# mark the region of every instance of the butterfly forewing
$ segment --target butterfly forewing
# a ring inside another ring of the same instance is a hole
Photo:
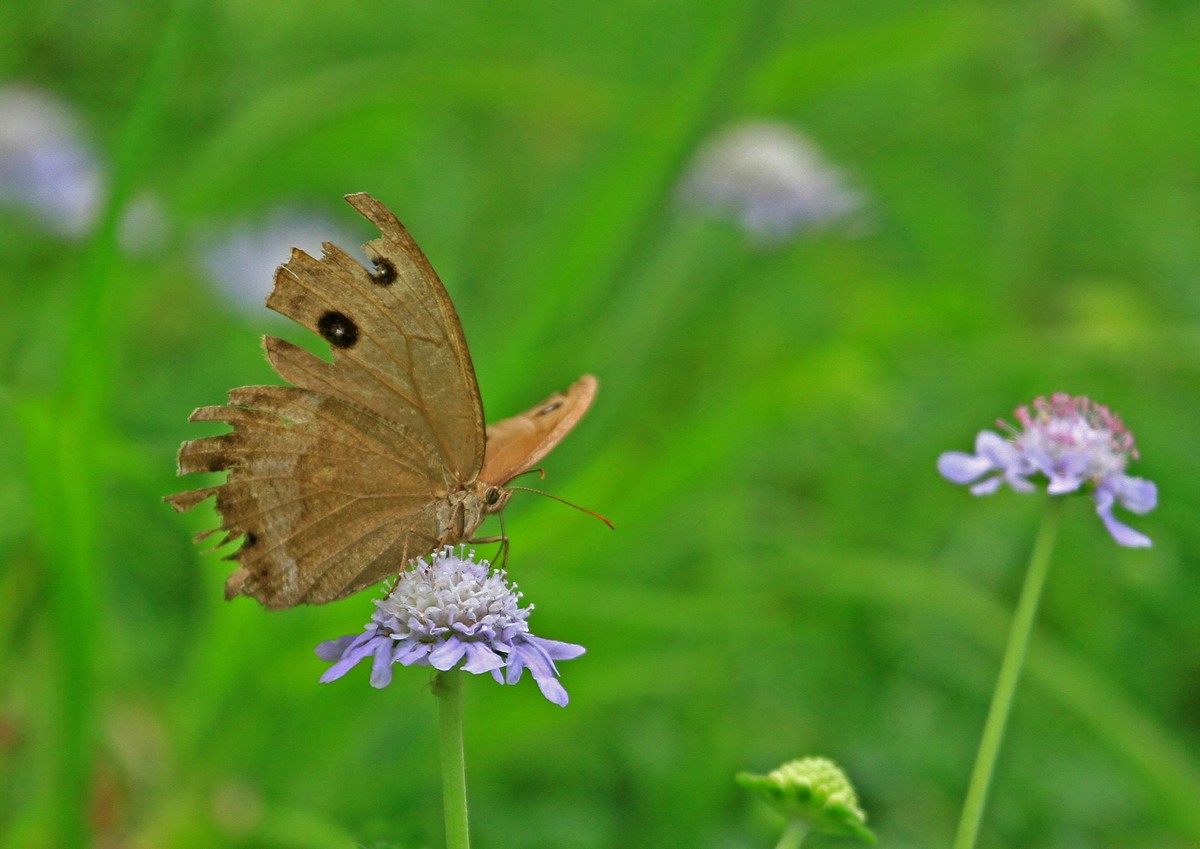
[[[484,446],[483,411],[471,361],[461,327],[448,294],[419,247],[392,213],[367,194],[347,195],[347,200],[381,230],[382,236],[364,246],[377,265],[371,273],[341,249],[327,243],[321,260],[298,250],[277,271],[267,305],[322,336],[331,345],[332,364],[278,339],[267,339],[268,358],[281,376],[296,386],[343,398],[400,424],[439,453],[452,481],[472,481],[482,465]]]

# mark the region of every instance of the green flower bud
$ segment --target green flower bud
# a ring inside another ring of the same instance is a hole
[[[787,763],[766,775],[739,773],[736,778],[739,784],[753,791],[791,821],[801,821],[810,830],[860,838],[870,843],[875,843],[875,835],[865,826],[866,814],[860,807],[856,794],[844,772],[831,760],[820,757],[807,757]]]

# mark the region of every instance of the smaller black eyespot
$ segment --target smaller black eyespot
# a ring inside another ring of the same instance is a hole
[[[557,401],[547,405],[538,411],[536,415],[541,416],[546,415],[560,408],[562,405],[562,401]]]
[[[492,487],[486,491],[484,498],[485,504],[490,505],[496,504],[500,499],[500,492],[498,488]]]
[[[244,535],[244,540],[241,548],[244,549],[250,548],[256,544],[258,540],[256,534],[251,531],[247,531]]]
[[[374,283],[381,286],[390,286],[397,278],[397,271],[394,265],[388,260],[381,258],[375,258],[374,263],[375,269],[371,276]]]
[[[359,332],[357,327],[353,321],[342,313],[335,311],[326,311],[318,321],[318,330],[321,336],[332,345],[339,348],[349,348],[357,342]]]

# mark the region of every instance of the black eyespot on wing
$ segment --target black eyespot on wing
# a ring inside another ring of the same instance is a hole
[[[256,535],[251,531],[247,531],[244,535],[243,545],[240,547],[243,549],[247,549],[255,545],[258,540]]]
[[[537,416],[541,416],[546,415],[560,408],[562,405],[562,401],[557,401],[545,406],[536,413]]]
[[[321,336],[330,344],[339,348],[350,348],[357,342],[359,333],[357,326],[352,320],[342,313],[335,311],[326,311],[318,321],[318,330]]]
[[[373,282],[381,286],[390,286],[397,278],[397,271],[394,265],[388,260],[381,258],[376,258],[374,261],[375,270],[371,275]]]

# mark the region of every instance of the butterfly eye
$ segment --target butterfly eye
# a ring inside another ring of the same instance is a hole
[[[396,280],[397,276],[397,272],[396,267],[389,261],[378,257],[374,262],[375,269],[371,276],[374,283],[381,286],[388,286]]]
[[[484,499],[485,504],[490,505],[488,506],[495,505],[500,499],[500,490],[496,487],[491,487],[485,492]]]

